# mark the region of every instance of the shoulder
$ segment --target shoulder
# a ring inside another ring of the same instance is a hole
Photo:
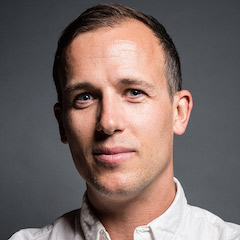
[[[219,217],[212,213],[204,209],[198,207],[187,205],[187,209],[186,214],[185,221],[183,225],[189,229],[190,229],[194,230],[189,232],[192,232],[197,233],[199,237],[199,239],[204,239],[231,240],[240,240],[240,226],[232,223],[226,222]]]
[[[82,239],[82,231],[80,225],[80,209],[76,209],[78,210],[75,210],[65,214],[61,217],[57,219],[51,224],[39,229],[40,228],[30,228],[21,230],[15,233],[9,240],[36,240],[34,239],[41,240],[50,240],[55,239],[62,240],[69,239],[74,239],[74,235],[76,238],[76,233],[79,237],[77,239],[81,240]]]

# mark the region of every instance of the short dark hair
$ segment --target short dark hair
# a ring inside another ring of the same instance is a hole
[[[153,17],[119,4],[99,4],[88,9],[84,12],[76,19],[65,28],[58,42],[58,47],[55,56],[53,71],[53,76],[57,91],[59,104],[62,104],[62,89],[67,77],[67,69],[66,50],[74,38],[81,33],[93,31],[103,27],[113,27],[130,19],[134,19],[143,23],[153,31],[154,35],[158,38],[159,42],[163,48],[165,55],[165,72],[168,83],[168,88],[171,99],[176,92],[181,90],[182,83],[180,61],[175,45],[163,26]]]

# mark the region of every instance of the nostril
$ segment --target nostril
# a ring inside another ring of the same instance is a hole
[[[101,133],[103,133],[107,135],[111,135],[114,134],[115,130],[116,131],[114,124],[110,122],[107,122],[99,121],[97,124],[96,130]]]

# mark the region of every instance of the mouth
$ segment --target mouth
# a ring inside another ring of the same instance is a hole
[[[114,165],[119,164],[127,160],[133,155],[135,151],[133,149],[122,147],[117,147],[113,148],[103,148],[95,149],[93,152],[94,159],[98,162],[109,165]]]

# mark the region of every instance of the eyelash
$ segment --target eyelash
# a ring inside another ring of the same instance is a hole
[[[94,95],[88,92],[84,92],[82,93],[77,95],[73,100],[73,104],[74,108],[78,109],[82,109],[86,108],[91,105],[91,101],[97,98],[95,97],[94,96]],[[85,98],[87,99],[84,99]]]
[[[95,99],[97,99],[97,97],[92,94],[88,92],[83,92],[75,97],[73,103],[76,108],[85,108],[92,104],[89,102]],[[147,94],[141,90],[133,88],[130,89],[127,89],[124,93],[125,96],[128,96],[131,101],[132,99],[132,102],[136,102],[137,103],[141,101],[145,94],[147,97]]]
[[[77,96],[74,100],[86,101],[91,99],[90,98],[94,98],[93,95],[87,92],[83,92],[85,93],[82,93],[78,95]],[[89,96],[91,97],[88,99],[80,100],[80,97],[87,97],[85,96]]]
[[[146,96],[146,93],[141,90],[137,89],[128,89],[127,88],[126,93],[129,92],[133,93],[134,92],[138,94],[134,95],[136,94],[131,95],[134,97],[140,96],[138,95],[145,94]]]

